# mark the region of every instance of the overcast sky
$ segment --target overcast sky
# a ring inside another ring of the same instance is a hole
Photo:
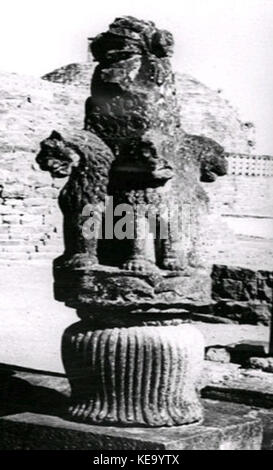
[[[257,150],[261,153],[273,153],[273,0],[90,0],[1,0],[0,34],[0,69],[38,76],[62,65],[86,60],[86,37],[94,35],[106,29],[109,23],[117,16],[130,14],[140,18],[154,20],[158,26],[169,30],[173,33],[175,40],[174,68],[182,72],[190,74],[214,89],[222,88],[224,94],[239,110],[242,119],[255,122],[257,130]]]

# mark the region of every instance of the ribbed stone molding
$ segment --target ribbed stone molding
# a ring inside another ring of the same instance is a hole
[[[196,328],[187,324],[176,326],[147,326],[91,330],[85,322],[79,322],[69,327],[64,333],[62,348],[64,365],[72,388],[72,402],[68,414],[78,421],[94,423],[127,425],[168,426],[187,424],[202,421],[202,410],[197,391],[203,358],[204,344],[202,335]]]

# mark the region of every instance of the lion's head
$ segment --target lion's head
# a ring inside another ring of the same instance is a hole
[[[228,166],[225,149],[216,142],[208,137],[186,134],[182,139],[180,149],[181,161],[189,162],[193,162],[194,165],[198,165],[200,173],[199,178],[201,182],[214,182],[218,176],[223,176],[227,174]]]
[[[73,167],[78,166],[80,158],[79,154],[75,151],[69,143],[65,141],[59,132],[53,131],[49,137],[42,141],[40,145],[41,149],[39,153],[36,158],[36,160],[42,170],[49,171],[52,177],[59,178],[63,178],[68,176],[71,174]]]
[[[226,154],[221,146],[215,143],[207,148],[205,148],[202,154],[200,164],[200,182],[214,182],[218,176],[223,176],[227,174],[228,166],[227,160],[226,158]]]
[[[116,159],[112,165],[111,176],[117,180],[119,186],[122,179],[124,186],[135,187],[152,187],[164,185],[169,180],[174,177],[175,172],[172,163],[163,158],[153,142],[149,140],[142,139],[133,143],[130,142],[127,149],[121,157]]]

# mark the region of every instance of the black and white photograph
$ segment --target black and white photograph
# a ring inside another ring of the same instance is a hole
[[[0,450],[31,456],[31,451],[78,451],[82,453],[63,453],[91,466],[113,465],[120,468],[151,464],[188,466],[186,451],[273,450],[273,27],[273,0],[83,0],[2,0],[0,24]]]

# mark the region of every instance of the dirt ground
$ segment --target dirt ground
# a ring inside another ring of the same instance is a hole
[[[48,371],[63,372],[63,366],[61,361],[60,348],[61,337],[65,328],[78,320],[76,312],[53,299],[51,263],[46,262],[42,265],[28,262],[9,266],[1,265],[0,288],[0,307],[2,317],[0,331],[0,363],[8,364]],[[264,326],[212,324],[199,322],[195,324],[204,334],[207,345],[228,344],[244,340],[261,341],[267,341],[269,337],[269,328]]]

